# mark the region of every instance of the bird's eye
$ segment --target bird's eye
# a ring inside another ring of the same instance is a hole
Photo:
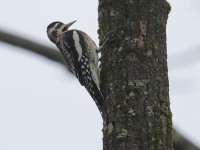
[[[67,31],[67,27],[64,27],[62,30],[62,32]]]

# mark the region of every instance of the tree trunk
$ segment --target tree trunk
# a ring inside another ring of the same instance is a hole
[[[168,72],[167,63],[166,36],[166,26],[170,5],[164,0],[99,0],[99,32],[100,43],[103,43],[108,37],[109,39],[104,46],[102,54],[101,89],[105,99],[103,111],[103,118],[104,122],[103,133],[103,150],[173,150],[172,127],[172,117],[170,109],[169,94]]]

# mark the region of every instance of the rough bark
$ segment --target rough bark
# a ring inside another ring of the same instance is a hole
[[[164,0],[99,0],[99,6],[98,10],[99,14],[99,29],[98,31],[101,44],[109,37],[110,40],[107,41],[102,52],[102,56],[101,87],[105,100],[103,111],[104,126],[103,129],[103,150],[173,150],[172,127],[172,117],[170,109],[169,94],[168,72],[167,63],[166,36],[166,26],[170,5]]]

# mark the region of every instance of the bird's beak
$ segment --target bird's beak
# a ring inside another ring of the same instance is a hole
[[[78,20],[74,20],[76,21],[73,21],[67,24],[64,25],[68,28]]]

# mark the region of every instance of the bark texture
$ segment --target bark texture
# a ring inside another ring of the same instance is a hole
[[[102,52],[102,56],[101,87],[105,100],[103,111],[104,126],[103,129],[103,150],[173,150],[172,127],[172,117],[170,109],[168,75],[167,60],[166,37],[166,27],[168,15],[171,6],[164,0],[99,0],[99,6],[98,10],[99,16],[99,29],[98,31],[101,44],[108,38],[109,38]]]

